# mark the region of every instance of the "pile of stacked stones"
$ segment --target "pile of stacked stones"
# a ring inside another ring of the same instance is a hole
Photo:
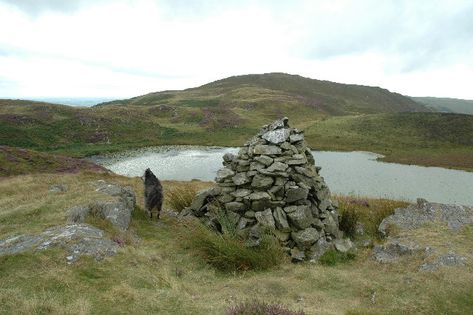
[[[223,167],[217,173],[215,187],[198,193],[185,213],[198,217],[202,222],[224,233],[226,227],[221,220],[223,211],[226,219],[236,227],[237,234],[246,239],[249,246],[257,246],[261,240],[263,231],[268,228],[274,233],[287,251],[295,261],[316,260],[329,248],[346,249],[346,245],[342,239],[342,233],[339,229],[336,205],[330,198],[330,191],[323,178],[319,175],[320,167],[316,167],[313,156],[305,141],[303,132],[289,127],[287,117],[263,127],[261,131],[241,148],[236,156],[230,153],[223,155]]]

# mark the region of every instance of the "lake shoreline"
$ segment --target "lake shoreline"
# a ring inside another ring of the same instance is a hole
[[[386,162],[381,159],[383,155],[365,151],[340,152],[328,151],[313,151],[317,166],[322,166],[321,175],[325,178],[333,193],[343,195],[362,196],[412,201],[419,197],[436,202],[463,204],[473,204],[473,173],[459,170],[453,170],[439,167],[408,165]],[[206,181],[213,181],[217,170],[221,167],[222,157],[225,153],[234,153],[238,152],[238,147],[202,146],[180,146],[168,146],[148,147],[107,155],[94,156],[93,161],[117,174],[133,177],[142,175],[145,168],[149,167],[163,180],[189,181],[195,179]]]

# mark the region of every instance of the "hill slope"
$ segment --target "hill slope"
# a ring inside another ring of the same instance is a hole
[[[457,113],[473,115],[473,100],[469,100],[449,98],[422,97],[412,97],[412,99],[436,111]]]
[[[294,109],[306,108],[325,115],[345,115],[390,112],[401,112],[428,111],[424,106],[402,95],[377,87],[343,84],[306,78],[300,76],[281,73],[270,73],[266,74],[260,74],[236,76],[220,80],[195,88],[178,91],[166,91],[152,93],[128,99],[99,104],[99,105],[137,105],[150,106],[165,105],[169,106],[203,108],[201,107],[226,109],[233,108],[249,109],[263,111],[269,107],[290,106]]]
[[[289,106],[269,107],[264,111],[237,109],[230,111],[204,111],[205,115],[198,112],[199,108],[190,108],[182,107],[175,110],[169,110],[168,106],[109,105],[90,108],[81,108],[41,103],[5,100],[0,100],[0,145],[15,147],[21,147],[76,156],[83,156],[147,146],[179,144],[239,146],[258,131],[259,127],[282,116],[288,116],[293,126],[306,130],[306,138],[313,149],[336,150],[366,150],[386,155],[386,160],[407,163],[458,168],[473,171],[473,116],[467,115],[440,113],[387,113],[366,115],[338,116],[325,116],[308,109],[294,110]]]

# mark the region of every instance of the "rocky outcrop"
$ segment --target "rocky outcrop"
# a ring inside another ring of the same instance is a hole
[[[4,255],[21,253],[30,250],[41,251],[53,247],[59,247],[66,250],[66,261],[69,263],[75,262],[80,257],[84,255],[93,257],[97,260],[100,260],[107,256],[111,256],[116,254],[118,249],[118,244],[107,238],[102,230],[86,224],[71,224],[67,225],[53,227],[38,235],[20,235],[9,238],[5,240],[0,240],[0,256]]]
[[[418,229],[424,228],[429,228],[429,233],[433,233],[436,228],[440,229],[444,226],[448,227],[449,231],[454,235],[458,233],[463,225],[473,223],[473,208],[465,206],[431,203],[424,199],[418,198],[417,203],[404,208],[396,209],[394,214],[385,218],[379,226],[379,230],[383,235],[387,237],[384,243],[375,246],[373,250],[373,258],[380,263],[390,263],[398,261],[402,257],[421,255],[425,262],[418,268],[423,271],[434,271],[441,267],[450,266],[461,266],[465,265],[467,258],[453,252],[451,248],[456,245],[451,243],[443,244],[437,239],[417,239],[412,231]],[[449,253],[441,253],[439,247],[447,248]]]
[[[121,230],[125,230],[128,229],[131,219],[131,215],[136,203],[136,199],[134,191],[129,187],[122,187],[118,185],[106,183],[107,182],[101,180],[96,183],[96,191],[100,192],[111,197],[109,200],[101,201],[94,201],[86,205],[81,205],[75,206],[66,210],[66,218],[69,223],[84,223],[88,215],[94,215],[109,221],[117,228]]]
[[[313,156],[305,141],[303,132],[289,127],[287,117],[263,127],[260,133],[247,142],[236,155],[228,153],[223,156],[223,167],[217,172],[216,187],[199,192],[194,199],[190,208],[184,210],[183,215],[191,214],[197,217],[207,225],[222,232],[222,225],[219,221],[222,213],[234,223],[240,236],[247,240],[250,246],[259,244],[263,229],[271,228],[294,260],[318,259],[327,249],[333,248],[335,240],[343,238],[338,226],[339,217],[336,205],[331,199],[329,188],[319,174],[320,168],[316,167]],[[351,243],[339,243],[339,248],[349,250]]]
[[[396,209],[394,214],[384,219],[380,225],[379,230],[383,235],[387,235],[387,231],[390,226],[396,226],[396,228],[404,230],[409,230],[418,228],[428,223],[446,224],[452,231],[457,231],[465,224],[473,223],[473,208],[471,207],[456,205],[449,205],[437,203],[431,203],[424,199],[418,198],[417,203],[404,208]]]

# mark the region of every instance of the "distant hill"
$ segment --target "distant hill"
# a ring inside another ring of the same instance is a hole
[[[305,130],[308,143],[313,149],[332,150],[363,150],[386,154],[386,160],[405,163],[459,168],[473,171],[473,115],[426,112],[385,113],[329,116],[309,107],[280,104],[244,108],[238,107],[195,107],[160,105],[151,106],[137,105],[111,105],[86,108],[26,101],[0,100],[0,145],[25,148],[74,156],[84,156],[147,146],[181,144],[204,145],[239,146],[256,133],[260,127],[282,116],[288,116],[292,126]]]
[[[408,112],[429,111],[427,108],[409,98],[397,93],[393,93],[385,89],[359,85],[343,84],[306,78],[301,76],[281,73],[270,73],[266,74],[259,74],[236,76],[216,81],[196,88],[192,88],[180,91],[170,91],[156,92],[128,99],[113,101],[97,105],[127,105],[158,106],[162,105],[174,107],[207,108],[214,112],[216,108],[227,111],[232,109],[253,110],[259,112],[275,111],[282,106],[290,111],[299,110],[307,110],[330,116],[398,112]]]
[[[450,98],[423,97],[412,97],[412,99],[436,111],[440,112],[444,112],[459,113],[464,114],[473,115],[473,100],[469,100]]]

